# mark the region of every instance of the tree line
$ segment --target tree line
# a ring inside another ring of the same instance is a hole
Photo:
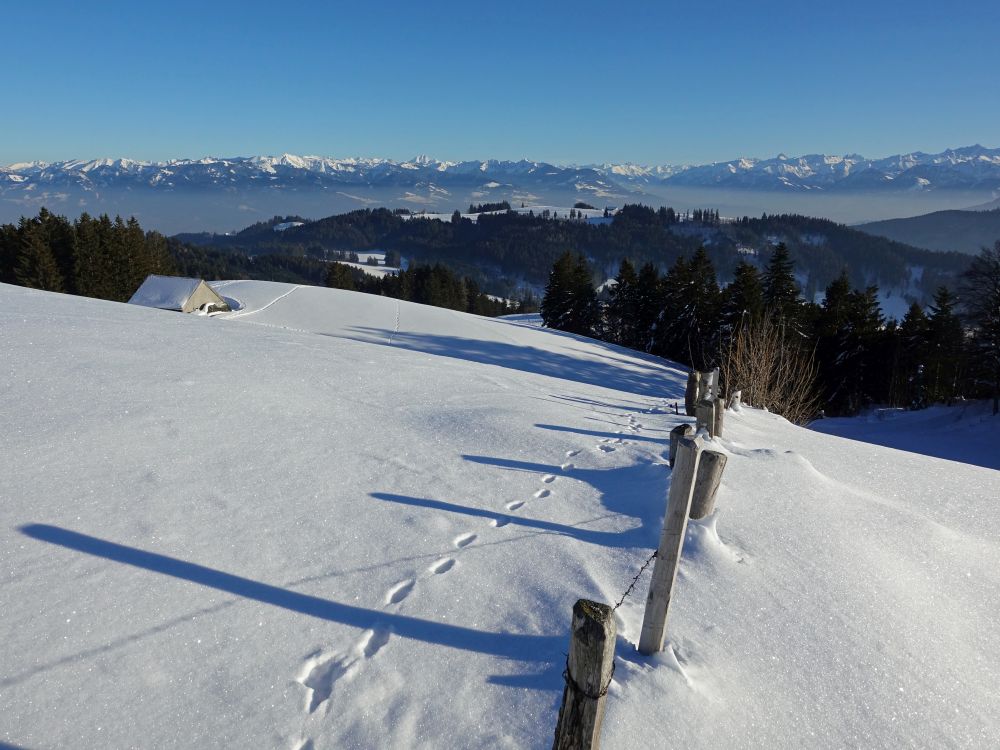
[[[106,215],[92,217],[85,212],[73,221],[42,208],[36,217],[23,217],[15,224],[0,225],[0,282],[49,291],[67,293],[123,302],[128,300],[149,274],[177,275],[215,280],[224,279],[256,279],[320,285],[325,281],[328,263],[308,257],[271,254],[252,256],[238,251],[192,246],[152,231],[145,231],[134,217],[125,220],[117,216],[113,219]]]
[[[349,251],[324,251],[317,256],[267,253],[251,255],[238,250],[195,246],[142,229],[136,218],[91,217],[85,213],[72,222],[43,208],[35,218],[22,217],[17,224],[0,225],[0,282],[55,292],[62,292],[123,302],[128,300],[149,274],[176,275],[214,280],[229,279],[251,279],[333,286],[489,316],[537,310],[538,300],[527,292],[513,303],[486,293],[472,277],[460,275],[442,264],[414,264],[410,269],[382,277],[370,276],[360,269],[324,259],[333,258],[357,261],[357,254]],[[387,252],[386,263],[399,266],[402,260],[397,251]],[[258,234],[265,225],[254,225],[253,231]]]
[[[614,274],[622,257],[630,257],[637,267],[649,262],[663,275],[680,256],[691,257],[701,244],[723,281],[732,280],[740,257],[766,255],[773,243],[784,241],[802,276],[807,299],[821,292],[847,267],[853,286],[863,286],[872,281],[885,288],[910,289],[927,302],[940,284],[954,285],[955,278],[968,264],[969,256],[921,250],[821,219],[790,215],[767,215],[723,222],[714,208],[680,212],[668,207],[653,208],[637,204],[623,205],[609,221],[597,223],[516,212],[479,214],[474,222],[459,214],[450,220],[411,218],[386,209],[365,209],[329,217],[276,233],[267,224],[254,226],[233,235],[191,236],[190,241],[236,249],[251,254],[265,252],[298,255],[337,251],[392,250],[423,263],[442,263],[495,288],[528,284],[543,286],[554,261],[567,249],[582,253],[605,278]],[[924,273],[914,277],[912,268],[921,267]]]
[[[164,237],[157,233],[144,231],[134,217],[126,221],[121,218],[104,215],[94,218],[84,213],[74,223],[43,208],[35,218],[20,218],[19,223],[0,226],[0,281],[43,290],[68,293],[126,302],[150,273],[169,274],[174,272],[175,266]]]
[[[532,312],[537,311],[537,301],[528,294],[516,302],[497,298],[483,292],[472,278],[460,276],[441,264],[426,265],[416,264],[397,273],[378,276],[366,274],[364,270],[335,262],[330,264],[325,282],[328,287],[362,292],[492,317],[513,313]]]
[[[704,371],[720,365],[729,391],[750,387],[739,378],[774,379],[778,373],[754,370],[752,358],[764,356],[764,341],[775,348],[775,366],[801,360],[798,377],[807,372],[811,387],[786,404],[789,395],[773,395],[774,403],[765,405],[804,421],[823,411],[829,415],[852,415],[873,404],[919,408],[934,402],[993,395],[995,410],[1000,389],[1000,242],[992,249],[984,249],[960,278],[957,293],[941,285],[926,308],[914,302],[900,322],[883,315],[876,285],[854,287],[846,269],[827,286],[822,304],[807,302],[802,296],[793,261],[785,245],[775,246],[763,272],[747,261],[738,263],[731,282],[721,288],[713,262],[703,248],[676,260],[664,275],[650,262],[638,269],[626,258],[603,300],[594,288],[589,263],[581,254],[564,253],[552,266],[541,307],[543,321],[547,326],[600,339],[657,355]]]

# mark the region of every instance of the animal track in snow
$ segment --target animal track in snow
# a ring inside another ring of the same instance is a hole
[[[534,497],[538,499],[542,499],[551,496],[551,491],[547,489],[541,489],[534,493]]]
[[[565,455],[569,458],[574,457],[580,453],[580,450],[569,450],[571,451],[567,451]]]
[[[307,688],[306,712],[311,714],[330,698],[336,683],[343,678],[351,679],[357,671],[358,657],[349,655],[336,655],[328,656],[321,651],[308,658],[304,666],[303,673],[297,681]]]
[[[505,506],[508,511],[514,511],[524,506],[524,501],[516,501],[509,503]]]
[[[414,587],[415,583],[415,579],[408,579],[394,585],[389,591],[386,597],[386,604],[395,604],[401,602],[410,594]]]
[[[434,563],[429,569],[430,572],[434,574],[443,574],[448,572],[454,567],[456,560],[452,558],[445,558],[447,559],[440,560]]]
[[[554,482],[556,478],[555,475],[547,474],[542,477],[541,481],[548,484]]]
[[[329,700],[337,683],[342,680],[351,680],[358,672],[363,661],[374,657],[389,642],[391,631],[387,629],[367,629],[352,649],[347,654],[328,653],[320,650],[307,657],[297,681],[307,689],[305,711],[311,715]],[[312,749],[313,745],[312,740],[308,739],[298,747],[302,750]]]
[[[611,445],[603,444],[599,445],[599,449],[603,452],[608,453],[613,452],[617,449]]]
[[[361,644],[361,651],[365,659],[374,657],[388,642],[390,637],[390,631],[385,629],[379,629],[377,630],[368,630],[363,634]]]
[[[565,463],[560,466],[561,471],[569,471],[574,469],[575,465],[572,463]]]
[[[466,547],[476,540],[477,535],[472,533],[466,533],[455,538],[454,542],[454,546],[460,549]]]
[[[510,523],[509,519],[502,517],[491,519],[490,524],[493,528],[502,528]]]

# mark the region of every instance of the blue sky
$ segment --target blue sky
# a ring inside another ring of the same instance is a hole
[[[422,152],[442,159],[527,158],[562,162],[697,163],[743,156],[856,152],[871,156],[982,143],[1000,147],[1000,58],[996,57],[1000,2],[977,2],[808,2],[487,3],[428,2],[424,3],[184,2],[21,2],[0,9],[0,165],[23,160],[126,156],[142,159],[283,153],[409,158]]]

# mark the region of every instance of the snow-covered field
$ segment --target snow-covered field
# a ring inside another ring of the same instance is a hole
[[[230,315],[197,317],[0,285],[0,348],[5,376],[0,399],[0,743],[21,747],[548,748],[559,707],[571,605],[580,596],[615,602],[657,541],[670,473],[663,456],[685,374],[652,358],[513,320],[492,320],[350,292],[258,282],[227,282],[216,287],[243,307]],[[730,456],[714,517],[691,525],[669,622],[670,650],[651,660],[635,654],[647,578],[617,612],[620,636],[604,731],[604,747],[993,747],[1000,730],[997,594],[1000,590],[1000,472],[801,430],[774,416],[748,409],[728,416],[726,438],[716,446]]]
[[[814,421],[810,428],[824,433],[926,455],[1000,470],[1000,417],[992,416],[992,406],[989,402],[978,401],[957,404],[953,406],[936,405],[917,411],[877,409],[865,416],[852,418],[831,418]]]

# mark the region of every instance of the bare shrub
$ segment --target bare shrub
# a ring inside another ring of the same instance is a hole
[[[782,322],[768,314],[761,317],[746,317],[720,350],[720,368],[724,392],[727,398],[735,391],[741,391],[743,403],[779,414],[795,424],[804,424],[817,414],[820,401],[816,383],[818,370],[815,358],[815,350],[804,346],[795,335],[787,333]]]

